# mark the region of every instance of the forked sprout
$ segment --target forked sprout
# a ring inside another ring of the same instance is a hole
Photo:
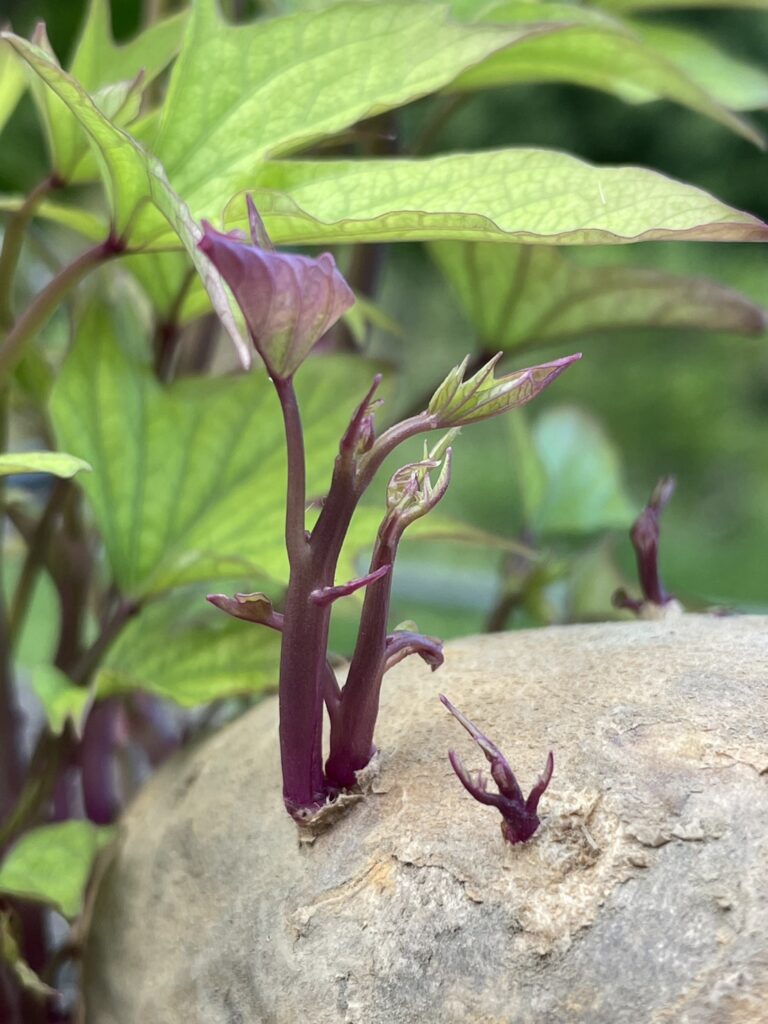
[[[512,844],[522,843],[531,838],[541,824],[537,812],[539,801],[549,785],[554,769],[553,753],[549,752],[544,770],[526,800],[507,760],[494,743],[490,740],[444,696],[440,695],[441,702],[467,731],[480,748],[490,765],[490,774],[498,789],[496,793],[488,791],[488,780],[482,771],[468,772],[454,750],[449,751],[449,759],[454,771],[465,788],[478,802],[497,808],[502,816],[501,831],[505,840]]]

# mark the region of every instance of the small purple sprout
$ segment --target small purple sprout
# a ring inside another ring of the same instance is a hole
[[[548,755],[545,769],[526,800],[506,759],[496,746],[475,727],[444,695],[440,695],[441,702],[468,732],[481,749],[490,765],[490,772],[499,792],[490,794],[487,789],[487,780],[482,771],[468,772],[454,751],[449,751],[449,759],[455,773],[468,792],[479,802],[497,808],[502,816],[501,831],[505,840],[512,844],[525,842],[533,836],[540,824],[537,809],[541,797],[546,790],[553,774],[554,762],[552,751]]]
[[[672,496],[676,482],[674,476],[665,476],[658,481],[647,504],[632,526],[630,536],[636,555],[642,600],[634,599],[621,587],[613,593],[612,602],[615,607],[630,610],[640,615],[645,614],[648,609],[659,609],[676,603],[674,597],[667,592],[661,581],[658,563],[660,528],[660,515]]]

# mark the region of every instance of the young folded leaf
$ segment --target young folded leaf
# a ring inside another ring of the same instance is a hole
[[[252,241],[250,245],[237,235],[218,232],[204,220],[199,248],[212,262],[232,291],[245,319],[251,337],[271,376],[278,381],[291,378],[316,343],[354,303],[354,295],[339,271],[331,254],[323,253],[317,259],[292,253],[277,253],[269,247],[265,229],[249,196],[248,204]]]
[[[469,357],[451,371],[432,397],[427,412],[436,419],[436,427],[457,427],[498,415],[524,404],[533,399],[573,363],[582,357],[579,353],[512,373],[497,379],[493,371],[503,353],[496,355],[468,380],[464,380]]]

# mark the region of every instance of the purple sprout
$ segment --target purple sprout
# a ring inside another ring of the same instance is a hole
[[[631,597],[623,587],[618,589],[613,593],[612,601],[615,607],[632,611],[639,615],[649,606],[662,608],[674,602],[675,598],[666,591],[661,580],[658,563],[661,513],[669,501],[674,491],[676,482],[674,476],[666,476],[659,479],[646,506],[635,521],[630,531],[630,536],[637,560],[638,573],[642,596],[640,600]]]
[[[493,743],[443,695],[439,695],[441,702],[468,732],[483,752],[490,765],[490,774],[498,789],[497,793],[488,792],[488,780],[481,771],[468,772],[453,749],[448,754],[452,768],[467,791],[480,803],[497,808],[502,816],[501,831],[504,839],[512,845],[528,841],[534,834],[541,823],[537,813],[539,801],[549,785],[554,769],[553,752],[548,753],[545,769],[526,800],[505,757]]]
[[[494,416],[530,401],[579,358],[579,353],[495,379],[496,356],[466,381],[467,361],[454,369],[440,385],[425,410],[377,434],[374,420],[380,376],[376,376],[342,436],[329,487],[313,529],[307,531],[304,445],[300,415],[292,377],[313,347],[355,300],[330,254],[311,257],[275,253],[249,196],[250,245],[237,234],[223,234],[206,225],[199,245],[232,290],[277,392],[284,418],[288,468],[285,535],[289,564],[289,579],[282,612],[277,612],[264,594],[211,595],[208,600],[228,613],[282,633],[279,687],[280,738],[284,803],[298,823],[311,823],[335,795],[356,785],[356,774],[367,766],[375,752],[373,739],[383,675],[405,657],[417,653],[434,671],[443,661],[441,641],[409,629],[387,632],[394,559],[404,531],[438,504],[450,483],[451,443],[460,426]],[[436,429],[444,429],[446,434],[419,459],[394,472],[387,485],[385,513],[376,538],[368,573],[341,586],[334,582],[337,564],[355,508],[386,458],[405,440]],[[344,687],[339,685],[328,660],[327,646],[332,603],[359,589],[365,589],[358,636]],[[323,708],[330,719],[330,752],[323,765]]]

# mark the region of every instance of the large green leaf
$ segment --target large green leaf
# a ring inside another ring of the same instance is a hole
[[[629,526],[634,516],[634,506],[626,494],[618,453],[598,422],[578,408],[561,406],[550,409],[538,417],[529,432],[522,417],[514,424],[513,453],[517,469],[516,476],[524,487],[530,485],[523,501],[528,523],[538,534],[588,533],[609,528]]]
[[[129,124],[138,116],[146,88],[169,63],[180,46],[186,13],[175,15],[156,24],[128,43],[120,46],[114,44],[108,0],[91,0],[84,26],[74,54],[70,72],[108,118],[120,127]],[[76,114],[71,111],[64,100],[40,81],[33,82],[33,91],[48,138],[53,168],[63,182],[77,182],[98,176],[98,169],[85,159],[89,152],[88,138]],[[34,39],[53,65],[59,65],[47,39],[44,27],[38,26]]]
[[[108,84],[131,79],[142,71],[142,85],[147,86],[166,68],[180,48],[184,28],[189,15],[189,11],[181,11],[155,23],[127,42],[119,45],[115,43],[112,32],[109,0],[90,0],[87,16],[70,65],[70,73],[90,92]]]
[[[258,692],[276,686],[279,666],[280,639],[278,634],[263,627],[234,619],[208,604],[198,586],[150,604],[126,628],[110,652],[96,679],[95,686],[100,697],[139,689],[190,707],[228,696]]]
[[[477,243],[445,242],[430,244],[430,252],[450,283],[451,289],[486,349],[508,349],[633,328],[692,328],[750,334],[761,334],[766,328],[766,313],[744,296],[708,280],[629,266],[586,266],[556,248]]]
[[[109,197],[113,232],[127,242],[136,244],[163,231],[164,226],[170,228],[171,247],[184,247],[204,282],[213,306],[239,350],[241,358],[247,364],[249,352],[231,312],[225,288],[219,274],[196,247],[202,231],[192,218],[186,205],[171,188],[162,166],[129,135],[110,121],[79,83],[60,68],[46,51],[10,33],[4,33],[2,37],[8,40],[48,88],[72,113],[90,138]]]
[[[92,469],[90,465],[80,458],[61,452],[21,452],[0,454],[0,477],[17,474],[46,473],[63,478],[70,478],[80,471]]]
[[[634,21],[631,26],[654,50],[682,69],[690,79],[715,96],[724,104],[734,110],[758,110],[768,107],[768,74],[761,69],[736,58],[722,50],[700,35],[679,28],[647,22]]]
[[[136,596],[162,592],[187,582],[262,574],[282,581],[288,577],[283,538],[284,446],[282,420],[272,387],[263,372],[212,380],[183,380],[163,390],[148,369],[127,357],[115,342],[109,315],[97,306],[87,316],[52,397],[52,412],[57,435],[91,462],[95,471],[84,486],[105,541],[115,579],[126,592]],[[327,488],[340,434],[373,375],[368,363],[352,358],[327,358],[310,361],[298,379],[308,453],[308,494],[319,495]]]
[[[533,21],[563,24],[557,31],[530,35],[466,72],[452,86],[458,90],[475,89],[521,82],[565,82],[605,90],[631,103],[651,98],[669,98],[708,116],[758,144],[763,142],[758,131],[725,107],[710,87],[706,87],[660,53],[629,26],[598,12],[570,4],[529,1],[496,3],[483,11],[482,20],[517,25]]]
[[[94,858],[99,851],[111,841],[114,833],[113,828],[97,827],[85,821],[70,821],[59,824],[47,825],[34,829],[22,837],[10,851],[0,865],[0,892],[31,899],[51,905],[67,918],[75,918],[80,912],[85,888]]]
[[[7,42],[0,40],[0,132],[13,112],[24,89],[25,83],[23,68],[16,54]]]
[[[154,146],[174,186],[194,210],[217,214],[229,195],[248,184],[250,175],[263,159],[292,152],[364,119],[440,89],[464,70],[530,31],[529,27],[464,25],[447,19],[445,8],[431,3],[340,3],[321,10],[259,21],[247,27],[224,24],[213,0],[197,0],[183,50],[175,65],[159,131]]]
[[[732,209],[704,191],[639,167],[596,167],[567,154],[537,149],[512,149],[437,157],[428,160],[312,161],[279,161],[266,165],[254,178],[255,197],[273,239],[288,244],[326,244],[359,241],[429,240],[443,238],[558,244],[610,244],[651,240],[768,241],[768,226],[749,214]],[[230,205],[231,224],[243,225],[243,201],[239,198]]]

